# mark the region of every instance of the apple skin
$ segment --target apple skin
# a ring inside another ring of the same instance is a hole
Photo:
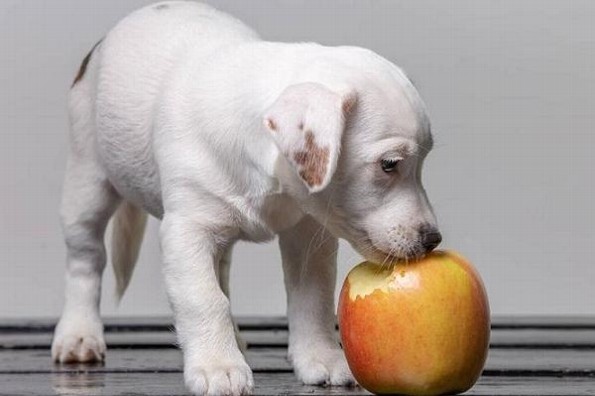
[[[378,394],[438,395],[464,392],[473,386],[481,374],[487,356],[490,332],[490,309],[484,286],[478,273],[469,262],[459,255],[450,251],[435,251],[418,261],[406,263],[397,263],[391,267],[365,262],[352,269],[345,280],[339,299],[338,316],[341,339],[349,366],[356,380],[366,389]]]

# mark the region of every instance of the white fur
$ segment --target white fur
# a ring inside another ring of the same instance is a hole
[[[177,333],[184,355],[184,376],[189,390],[198,395],[248,394],[253,387],[252,374],[238,346],[230,311],[228,281],[230,252],[235,240],[267,241],[279,234],[287,292],[290,335],[289,355],[298,377],[306,383],[344,385],[354,382],[335,338],[333,319],[337,237],[346,238],[364,257],[379,261],[391,257],[412,257],[423,253],[419,228],[436,223],[421,183],[421,164],[431,145],[429,123],[418,92],[396,66],[368,50],[352,47],[326,47],[311,43],[292,44],[261,41],[253,31],[235,19],[204,4],[175,1],[146,7],[131,14],[112,29],[93,53],[84,76],[73,86],[70,97],[71,141],[61,212],[68,252],[65,307],[52,346],[53,357],[60,362],[102,360],[105,350],[99,307],[101,275],[105,266],[104,229],[119,204],[133,205],[162,220],[160,234],[166,284],[174,314]],[[144,224],[140,213],[119,216],[115,233],[132,241],[132,253],[123,251],[123,244],[117,245],[117,277],[124,288],[133,267]],[[382,172],[380,159],[401,158],[396,172]],[[310,146],[328,154],[313,157]],[[306,169],[315,170],[315,178],[304,176]]]

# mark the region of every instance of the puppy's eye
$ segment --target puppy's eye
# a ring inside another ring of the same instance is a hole
[[[390,173],[396,170],[399,160],[400,159],[382,159],[380,164],[382,169],[385,173]]]

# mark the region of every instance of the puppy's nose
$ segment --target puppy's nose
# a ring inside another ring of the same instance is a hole
[[[442,241],[442,237],[439,231],[433,227],[426,227],[421,228],[420,232],[421,240],[422,245],[426,252],[428,253],[435,249]]]

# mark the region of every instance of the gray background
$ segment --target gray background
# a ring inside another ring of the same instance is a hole
[[[595,262],[592,257],[595,228],[593,171],[595,75],[595,2],[583,1],[433,1],[211,1],[217,6],[238,16],[268,39],[286,41],[318,41],[329,45],[348,44],[368,47],[403,67],[416,83],[429,107],[437,146],[427,162],[424,179],[441,224],[446,245],[462,252],[476,264],[485,279],[494,314],[595,314]],[[57,214],[66,150],[66,94],[78,66],[90,47],[122,16],[149,1],[83,0],[26,1],[3,0],[0,5],[0,184],[0,317],[57,316],[62,304],[64,254]],[[240,244],[235,253],[236,261],[232,271],[232,303],[235,314],[283,314],[286,308],[277,243],[264,245]],[[150,223],[137,270],[128,293],[118,309],[113,299],[114,279],[110,269],[106,272],[102,312],[107,315],[152,315],[169,313],[161,277],[156,222]],[[344,243],[340,253],[339,283],[359,258]]]

